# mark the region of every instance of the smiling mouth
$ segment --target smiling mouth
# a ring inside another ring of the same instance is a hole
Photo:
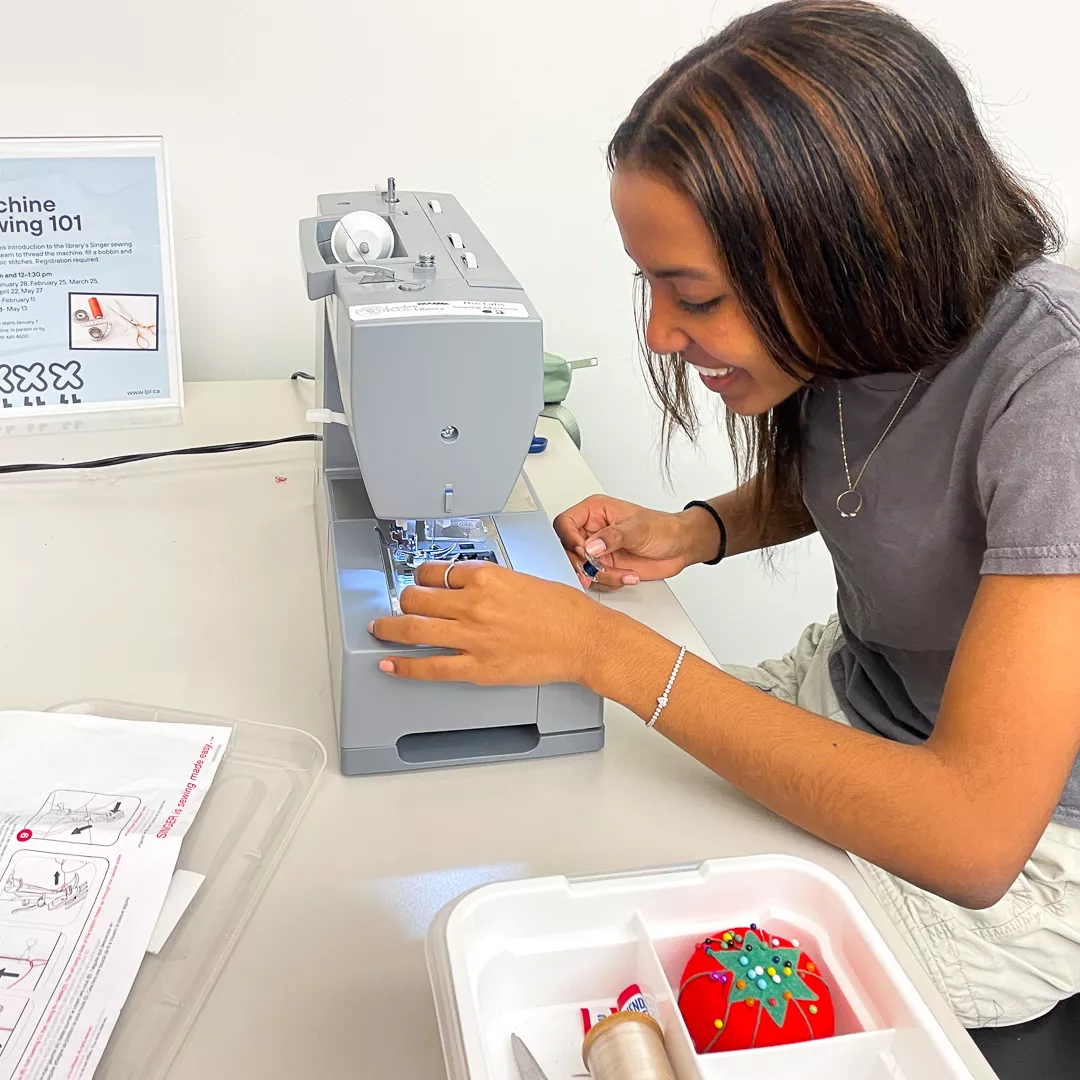
[[[714,378],[721,378],[731,374],[739,369],[732,366],[724,367],[708,368],[697,364],[692,365],[699,374],[705,377]]]

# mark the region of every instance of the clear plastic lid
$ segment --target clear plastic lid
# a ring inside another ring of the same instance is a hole
[[[145,959],[95,1075],[98,1080],[163,1080],[218,978],[308,806],[327,759],[325,749],[316,738],[300,730],[241,720],[230,720],[140,705],[102,701],[84,701],[54,706],[50,711],[144,721],[227,725],[233,729],[228,751],[180,852],[177,867],[206,876],[204,882],[162,951]]]

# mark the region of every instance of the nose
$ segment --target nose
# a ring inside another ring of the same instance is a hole
[[[679,327],[678,312],[672,303],[664,298],[657,289],[650,298],[649,315],[646,330],[646,342],[650,350],[659,355],[669,355],[685,351],[692,342],[690,337]]]

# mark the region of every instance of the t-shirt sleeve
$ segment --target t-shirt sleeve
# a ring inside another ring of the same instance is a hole
[[[986,549],[982,566],[982,574],[1080,574],[1080,348],[1072,344],[1014,390],[1005,407],[987,429],[978,456],[977,478],[979,498],[986,522]]]

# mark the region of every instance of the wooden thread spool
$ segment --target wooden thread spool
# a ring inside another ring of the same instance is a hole
[[[676,1080],[675,1073],[665,1050],[662,1030],[652,1017],[637,1011],[622,1011],[605,1018],[590,1029],[584,1041],[582,1054],[585,1065],[593,1080]]]

